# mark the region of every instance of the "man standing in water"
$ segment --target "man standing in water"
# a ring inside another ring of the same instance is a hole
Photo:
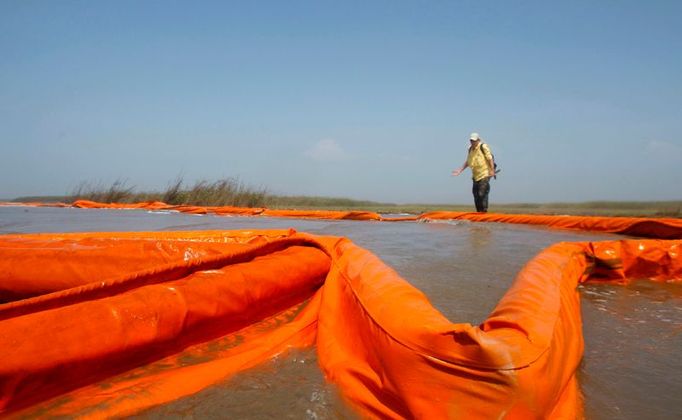
[[[488,197],[490,189],[490,178],[495,176],[495,166],[493,156],[488,145],[482,143],[481,139],[478,133],[471,133],[470,138],[470,146],[468,150],[467,158],[461,167],[452,171],[452,176],[457,176],[464,171],[469,166],[472,171],[473,186],[472,191],[477,212],[487,212],[488,206]]]

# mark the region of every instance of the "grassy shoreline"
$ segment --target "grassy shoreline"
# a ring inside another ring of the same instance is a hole
[[[108,203],[133,203],[147,201],[160,201],[174,205],[259,207],[277,209],[342,210],[358,210],[371,211],[384,214],[389,213],[419,214],[431,211],[474,211],[474,204],[429,204],[425,203],[405,204],[384,203],[372,201],[333,197],[301,196],[286,196],[270,194],[265,188],[255,188],[247,186],[237,179],[229,178],[211,182],[203,180],[186,187],[182,179],[178,178],[163,191],[137,192],[134,187],[128,187],[124,181],[116,181],[110,186],[80,184],[72,194],[63,196],[33,196],[19,197],[11,201],[20,202],[55,202],[72,203],[79,199],[83,199]],[[594,201],[571,203],[564,202],[548,203],[491,203],[489,212],[515,214],[578,215],[682,218],[682,200],[670,201]]]

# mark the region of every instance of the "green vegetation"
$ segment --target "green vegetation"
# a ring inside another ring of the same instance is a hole
[[[134,203],[148,201],[160,201],[173,205],[222,206],[255,207],[264,207],[268,196],[266,189],[255,189],[247,186],[237,179],[229,178],[211,182],[204,180],[197,181],[193,186],[185,187],[182,179],[178,178],[173,182],[162,192],[137,192],[134,187],[128,187],[125,181],[118,180],[108,187],[83,183],[78,186],[71,195],[64,197],[66,202],[73,202],[80,199],[108,203]]]
[[[206,206],[226,206],[249,207],[265,207],[269,196],[265,188],[255,189],[245,185],[237,179],[231,178],[210,182],[203,180],[197,182],[190,188],[183,188],[183,180],[179,178],[173,182],[159,198],[154,198],[155,201],[162,201],[169,204],[184,204]]]
[[[268,207],[273,208],[283,208],[327,209],[332,210],[347,209],[351,209],[355,210],[360,209],[377,208],[379,207],[392,208],[397,205],[390,203],[381,203],[364,200],[355,200],[347,198],[326,197],[304,196],[282,196],[270,195],[268,198]]]
[[[71,202],[81,199],[85,199],[98,202],[109,203],[121,202],[122,203],[131,203],[135,201],[146,201],[146,197],[140,197],[138,193],[134,193],[134,187],[127,187],[125,181],[121,180],[116,180],[112,185],[108,187],[101,185],[94,185],[84,182],[78,185],[72,194],[66,201]]]
[[[162,192],[137,192],[134,187],[128,187],[125,181],[118,180],[109,186],[81,183],[69,196],[20,197],[14,200],[18,202],[60,202],[71,203],[79,199],[110,203],[134,203],[146,201],[160,201],[173,205],[264,207],[276,209],[346,210],[363,210],[381,213],[400,213],[419,214],[431,211],[473,211],[473,204],[396,204],[344,198],[305,196],[282,196],[270,194],[265,188],[253,188],[234,178],[228,178],[212,182],[201,180],[190,186],[185,186],[182,178],[178,178]],[[682,201],[636,202],[593,201],[578,203],[519,203],[505,204],[491,203],[490,212],[502,213],[555,215],[559,214],[578,215],[651,217],[682,217]]]
[[[536,204],[532,203],[512,204],[503,204],[499,206],[506,213],[560,214],[582,215],[652,217],[682,217],[682,201],[651,201],[647,202],[631,201],[588,201],[590,202],[572,203],[552,203]]]

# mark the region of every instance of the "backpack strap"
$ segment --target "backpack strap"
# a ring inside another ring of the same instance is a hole
[[[494,162],[494,155],[493,157],[492,153],[486,143],[481,143],[479,148],[481,153],[482,153],[485,159],[485,153],[483,149],[483,148],[485,145],[488,150],[488,151],[491,155]]]
[[[482,154],[485,160],[487,161],[484,150],[483,151],[483,146],[487,146],[486,147],[491,155],[493,162],[493,171],[495,175],[492,177],[496,179],[496,174],[501,171],[497,168],[497,164],[495,160],[494,156],[490,150],[490,148],[485,143],[481,143],[479,147],[480,151]]]

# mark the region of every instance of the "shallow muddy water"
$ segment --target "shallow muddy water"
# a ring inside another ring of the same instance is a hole
[[[103,231],[138,231],[289,228],[320,235],[344,236],[374,253],[412,284],[427,295],[435,307],[453,322],[481,323],[495,306],[525,263],[547,246],[560,241],[590,241],[623,238],[613,235],[552,230],[540,227],[468,222],[401,223],[307,220],[280,218],[199,216],[174,213],[153,213],[141,210],[89,210],[65,208],[0,207],[0,233]],[[626,287],[595,284],[581,286],[585,352],[579,374],[588,419],[638,418],[661,419],[682,418],[682,357],[682,284],[659,284],[641,280]],[[334,387],[326,384],[318,368],[314,349],[290,353],[193,396],[141,413],[139,418],[308,418],[312,419],[353,417],[353,413],[343,405]]]

